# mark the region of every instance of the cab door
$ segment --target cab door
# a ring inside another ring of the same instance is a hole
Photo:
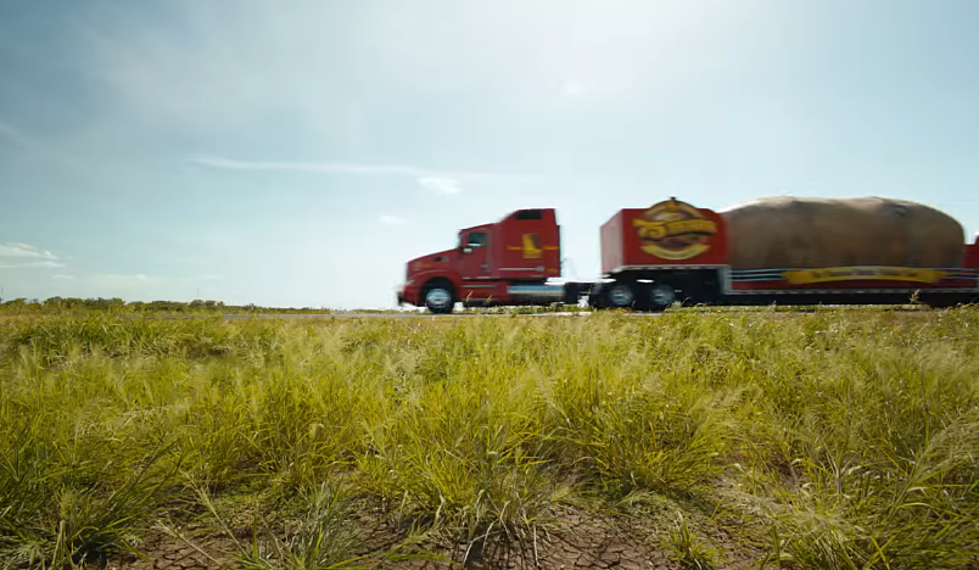
[[[460,274],[463,280],[489,279],[491,275],[490,256],[490,233],[486,230],[481,229],[477,230],[469,230],[462,232],[460,242],[459,253],[461,257],[459,265]]]

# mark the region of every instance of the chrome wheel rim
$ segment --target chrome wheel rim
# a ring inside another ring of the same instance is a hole
[[[631,305],[633,300],[633,295],[631,289],[625,285],[616,285],[610,290],[609,297],[613,305],[617,307],[623,307]]]
[[[672,304],[676,298],[676,294],[674,289],[667,285],[660,285],[653,287],[651,293],[651,300],[657,307],[666,307]]]
[[[452,300],[450,292],[448,290],[441,288],[435,288],[428,291],[426,295],[426,304],[430,307],[441,309],[446,308],[450,305]]]

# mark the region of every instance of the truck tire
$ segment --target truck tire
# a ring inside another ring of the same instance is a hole
[[[670,306],[677,300],[678,296],[677,292],[674,286],[666,283],[658,283],[651,286],[647,291],[647,298],[649,310],[659,312],[663,311]]]
[[[612,308],[625,308],[632,307],[635,303],[635,293],[633,288],[630,284],[622,282],[612,283],[609,287],[606,294],[607,305]]]
[[[452,288],[450,284],[440,281],[427,285],[424,290],[423,299],[426,307],[432,314],[448,314],[452,312],[455,304],[455,300]]]

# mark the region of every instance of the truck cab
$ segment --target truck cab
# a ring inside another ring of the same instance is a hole
[[[450,313],[456,302],[462,302],[464,306],[481,306],[497,304],[510,304],[518,297],[545,285],[548,279],[559,277],[561,273],[560,232],[554,209],[550,208],[516,210],[497,222],[460,229],[456,248],[418,257],[408,262],[405,282],[398,292],[398,303],[426,307],[434,313]]]

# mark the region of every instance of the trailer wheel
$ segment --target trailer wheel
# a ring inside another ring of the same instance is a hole
[[[609,305],[614,308],[624,308],[633,306],[635,299],[635,295],[632,288],[628,283],[614,283],[608,290],[607,297]]]
[[[663,311],[671,305],[677,300],[677,292],[674,286],[663,283],[652,285],[648,292],[648,300],[650,309],[654,311]]]
[[[423,297],[426,308],[433,314],[447,314],[452,312],[455,302],[452,287],[446,283],[438,282],[429,285],[425,288]]]

